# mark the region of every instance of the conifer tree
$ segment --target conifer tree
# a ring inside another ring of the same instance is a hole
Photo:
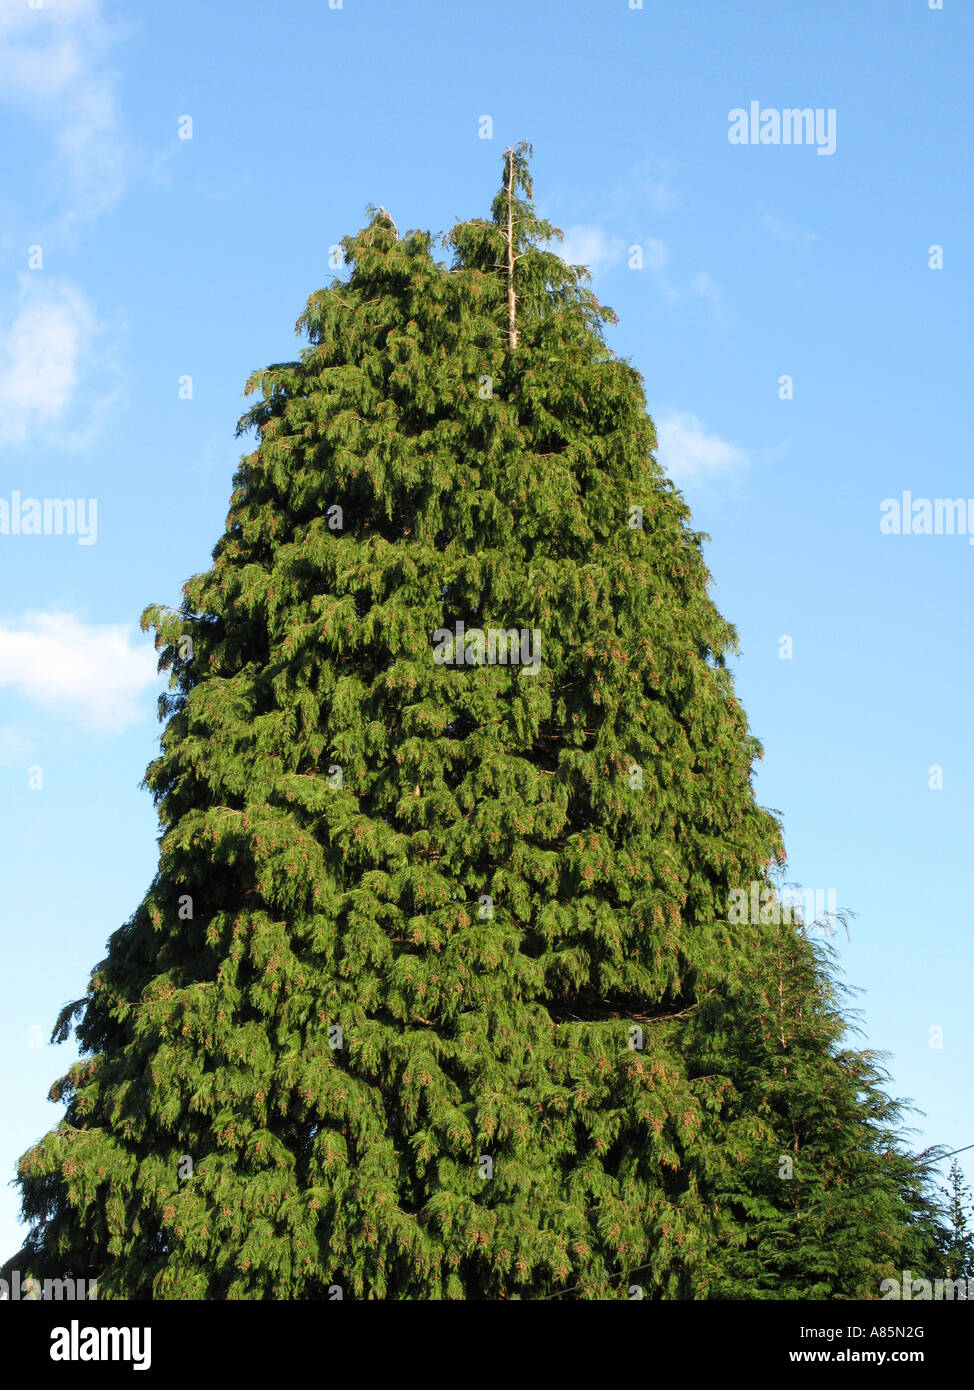
[[[527,144],[508,151],[491,215],[453,227],[442,262],[429,232],[400,234],[382,208],[343,247],[348,274],[311,296],[297,327],[309,339],[298,359],[254,373],[238,434],[256,430],[257,447],[242,458],[212,567],[185,584],[181,608],[145,610],[170,681],[160,753],[145,774],[162,823],[158,873],[131,920],[115,932],[83,998],[62,1012],[56,1037],[75,1027],[83,1057],[51,1090],[66,1116],[21,1159],[19,1178],[30,1234],[20,1267],[98,1279],[100,1297],[301,1298],[476,1299],[870,1296],[905,1260],[920,1198],[919,1170],[901,1146],[873,1057],[842,1047],[843,1022],[822,960],[799,926],[728,920],[733,890],[769,882],[785,858],[779,821],[756,803],[751,777],[761,746],[750,733],[725,660],[737,639],[708,596],[709,575],[687,506],[659,467],[640,374],[606,347],[604,326],[616,318],[550,247],[562,235],[534,211]]]
[[[946,1218],[940,1241],[940,1257],[943,1276],[952,1280],[965,1279],[974,1281],[974,1207],[971,1200],[971,1192],[958,1162],[955,1157],[951,1162],[947,1186],[942,1192],[944,1213]]]

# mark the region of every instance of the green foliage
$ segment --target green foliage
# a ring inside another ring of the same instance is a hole
[[[943,1211],[946,1219],[940,1235],[939,1248],[941,1267],[946,1278],[974,1280],[974,1206],[971,1199],[971,1191],[965,1181],[959,1164],[955,1157],[951,1164],[946,1188],[942,1189]]]
[[[211,569],[187,582],[181,610],[146,609],[170,682],[160,754],[146,773],[162,826],[158,874],[131,921],[114,933],[85,998],[61,1015],[62,1037],[75,1014],[83,1058],[52,1090],[66,1118],[20,1162],[30,1268],[98,1277],[100,1297],[323,1299],[335,1284],[350,1298],[627,1298],[633,1283],[652,1298],[869,1296],[905,1262],[921,1192],[871,1055],[848,1050],[827,967],[798,927],[727,922],[730,889],[768,878],[785,860],[778,820],[754,801],[751,766],[759,755],[724,661],[736,638],[709,598],[707,568],[684,501],[659,469],[640,374],[606,348],[601,328],[615,318],[550,248],[559,233],[534,214],[525,145],[486,219],[461,223],[444,238],[452,263],[437,260],[429,233],[399,234],[381,209],[343,248],[349,273],[311,296],[297,327],[309,339],[298,360],[255,372],[246,389],[260,396],[238,425],[260,441],[242,460]],[[434,633],[466,627],[540,632],[541,666],[436,663]],[[517,347],[509,341],[508,249],[515,264]]]

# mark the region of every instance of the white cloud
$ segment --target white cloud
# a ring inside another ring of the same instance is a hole
[[[640,191],[656,210],[663,212],[667,211],[680,204],[680,195],[669,187],[663,179],[657,180],[647,179],[643,184]]]
[[[0,316],[0,444],[22,444],[36,436],[72,447],[84,447],[97,431],[109,405],[117,398],[118,390],[113,381],[119,369],[115,358],[96,349],[104,332],[87,297],[69,281],[53,279],[39,273],[23,272],[19,277],[19,297],[15,307]],[[83,398],[87,427],[71,432],[63,427],[78,396]]]
[[[708,431],[697,417],[688,412],[665,411],[654,417],[658,441],[658,461],[677,486],[702,484],[723,478],[738,476],[750,466],[750,457],[745,451]]]
[[[9,726],[1,726],[0,731],[0,766],[12,766],[20,762],[25,762],[30,749],[30,744],[17,730]]]
[[[149,712],[142,696],[156,679],[157,655],[153,646],[137,639],[130,625],[87,625],[70,613],[29,613],[15,623],[0,621],[0,684],[47,710],[59,710],[85,726],[114,733],[144,719]]]
[[[669,262],[669,248],[664,241],[653,238],[647,238],[643,244],[645,252],[644,259],[644,265],[652,271],[663,269]]]
[[[594,274],[620,262],[627,249],[627,245],[621,237],[609,235],[599,227],[577,224],[566,229],[564,239],[560,244],[553,242],[551,247],[567,264],[580,264],[588,267]]]
[[[770,212],[765,212],[762,218],[762,224],[769,233],[777,240],[787,244],[805,244],[818,239],[816,233],[802,229],[795,224],[784,221],[775,214]]]
[[[680,204],[681,194],[669,185],[671,166],[668,161],[658,160],[643,161],[633,168],[625,183],[619,184],[600,195],[600,200],[614,218],[631,212],[636,206],[641,214],[647,206],[660,213],[667,213]]]
[[[699,271],[691,278],[690,289],[693,296],[708,303],[712,308],[715,318],[718,323],[724,324],[728,321],[724,311],[724,294],[723,290],[706,271]]]
[[[119,35],[104,22],[99,0],[46,0],[42,9],[30,9],[25,0],[0,0],[0,99],[51,129],[57,155],[56,165],[67,177],[73,205],[64,219],[68,225],[94,217],[112,205],[121,192],[124,172],[123,148],[118,129],[115,74],[105,66],[106,53]]]
[[[643,267],[652,272],[659,272],[669,263],[670,253],[665,241],[651,237],[640,240],[634,238],[629,241],[617,235],[611,235],[595,225],[577,224],[568,227],[562,243],[552,242],[551,247],[566,263],[586,265],[593,273],[598,273],[620,263],[630,255],[630,246],[639,246],[643,254]]]
[[[0,327],[0,440],[23,443],[34,424],[47,425],[58,423],[77,388],[82,357],[86,355],[95,329],[95,316],[85,296],[72,285],[24,273],[20,277],[20,301],[9,327]]]
[[[706,299],[714,303],[719,303],[723,297],[723,292],[707,272],[701,271],[696,274],[691,281],[691,290],[696,297]]]

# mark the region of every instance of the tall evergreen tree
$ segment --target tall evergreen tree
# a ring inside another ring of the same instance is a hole
[[[951,1163],[946,1187],[942,1192],[945,1221],[940,1242],[940,1257],[944,1277],[952,1280],[965,1279],[974,1281],[974,1207],[969,1186],[965,1182],[962,1170],[955,1157]]]
[[[100,1297],[323,1298],[337,1284],[347,1297],[434,1299],[680,1297],[868,1296],[905,1261],[917,1209],[919,1172],[900,1146],[873,1057],[841,1047],[842,1021],[823,963],[799,926],[729,919],[732,890],[768,882],[785,857],[779,822],[756,802],[750,777],[761,747],[750,734],[725,659],[737,639],[708,596],[709,574],[684,501],[659,468],[640,374],[606,348],[602,327],[616,318],[549,246],[561,233],[534,213],[527,145],[509,151],[491,217],[453,227],[446,265],[426,232],[399,233],[383,209],[343,245],[349,275],[312,295],[297,326],[310,340],[298,359],[254,374],[247,389],[260,395],[237,429],[260,437],[241,465],[211,569],[187,582],[180,610],[146,609],[170,682],[160,754],[146,772],[162,826],[158,872],[141,906],[113,936],[84,998],[61,1013],[56,1036],[75,1026],[83,1057],[52,1090],[66,1117],[21,1160],[19,1180],[31,1233],[20,1262],[36,1274],[98,1277]]]

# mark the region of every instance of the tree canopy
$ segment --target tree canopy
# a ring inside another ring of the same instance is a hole
[[[65,1118],[21,1159],[19,1180],[31,1233],[21,1258],[35,1273],[98,1277],[100,1298],[356,1298],[431,1299],[875,1297],[882,1278],[930,1256],[921,1170],[902,1145],[877,1058],[850,1046],[826,954],[799,922],[728,920],[733,890],[772,884],[785,856],[779,819],[756,802],[751,773],[759,754],[726,663],[737,636],[713,604],[702,544],[685,501],[660,469],[640,372],[607,348],[603,327],[616,319],[553,248],[561,233],[535,213],[527,144],[508,151],[490,217],[457,224],[439,244],[429,232],[400,233],[382,208],[342,243],[346,271],[307,300],[300,358],[255,372],[238,434],[256,431],[257,446],[242,458],[212,566],[186,583],[180,609],[146,609],[169,681],[160,753],[145,774],[161,820],[158,873],[130,921],[115,931],[84,997],[61,1014],[58,1037],[75,1027],[83,1057],[51,1090]]]

